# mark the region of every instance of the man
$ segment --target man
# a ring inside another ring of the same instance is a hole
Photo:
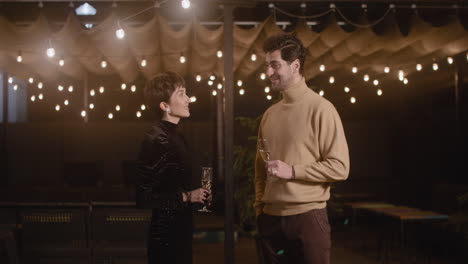
[[[349,172],[349,159],[348,148],[340,117],[332,104],[307,87],[304,77],[305,48],[300,40],[291,35],[280,35],[268,38],[264,44],[263,49],[266,54],[266,71],[273,89],[281,92],[282,100],[272,106],[264,113],[259,129],[259,139],[266,139],[270,153],[269,158],[266,162],[262,159],[258,148],[255,166],[255,188],[256,198],[254,203],[265,263],[302,263],[329,264],[331,244],[330,228],[325,204],[330,197],[330,187],[333,182],[347,179]]]

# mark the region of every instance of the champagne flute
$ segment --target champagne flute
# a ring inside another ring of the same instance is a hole
[[[201,186],[203,188],[209,190],[211,190],[212,184],[212,176],[213,178],[212,171],[213,171],[211,167],[202,167]],[[212,211],[208,209],[206,204],[205,204],[202,209],[198,210],[200,212],[212,212]],[[207,202],[209,205],[211,202],[211,194],[210,197],[208,201]]]
[[[270,159],[270,148],[269,148],[267,139],[261,138],[259,140],[258,138],[258,143],[257,145],[258,151],[264,162],[267,163]],[[278,178],[271,175],[267,172],[267,180],[273,182],[277,180],[278,180]]]

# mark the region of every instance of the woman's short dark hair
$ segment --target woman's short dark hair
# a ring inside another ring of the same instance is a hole
[[[263,51],[266,53],[274,52],[276,50],[281,50],[281,58],[291,64],[294,60],[299,59],[300,65],[300,72],[302,76],[304,73],[305,53],[305,49],[300,39],[290,34],[280,34],[282,35],[277,35],[269,37],[263,44]]]
[[[178,74],[171,71],[167,71],[162,73],[157,74],[154,78],[148,81],[144,89],[144,96],[147,104],[150,109],[157,114],[160,119],[163,113],[159,106],[161,102],[168,102],[171,96],[178,86],[185,87],[185,82],[183,78]]]

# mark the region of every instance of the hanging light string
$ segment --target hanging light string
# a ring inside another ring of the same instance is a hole
[[[296,15],[288,12],[280,8],[275,5],[275,6],[272,7],[279,12],[284,14],[288,16],[297,18],[304,19],[319,18],[333,12],[333,9],[330,9],[324,12],[318,14],[306,16],[300,15]]]
[[[392,10],[392,8],[388,8],[384,14],[383,16],[371,23],[367,24],[358,24],[351,21],[341,12],[339,8],[336,7],[335,9],[337,12],[343,19],[345,21],[349,24],[358,28],[369,28],[374,26],[378,24],[383,21],[386,17]]]

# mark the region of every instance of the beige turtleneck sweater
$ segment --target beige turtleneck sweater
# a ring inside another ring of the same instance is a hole
[[[266,175],[265,164],[257,152],[255,167],[255,190],[256,198],[254,204],[257,215],[263,212],[270,215],[285,216],[303,213],[313,209],[326,208],[326,202],[330,197],[330,186],[332,182],[341,181],[347,179],[349,172],[349,156],[347,143],[340,118],[334,106],[327,100],[308,88],[303,78],[299,83],[282,92],[283,99],[269,108],[264,114],[259,129],[259,138],[267,139],[270,150],[270,160],[280,160],[292,166],[295,173],[295,178],[291,180],[280,179],[276,181],[266,181]]]

